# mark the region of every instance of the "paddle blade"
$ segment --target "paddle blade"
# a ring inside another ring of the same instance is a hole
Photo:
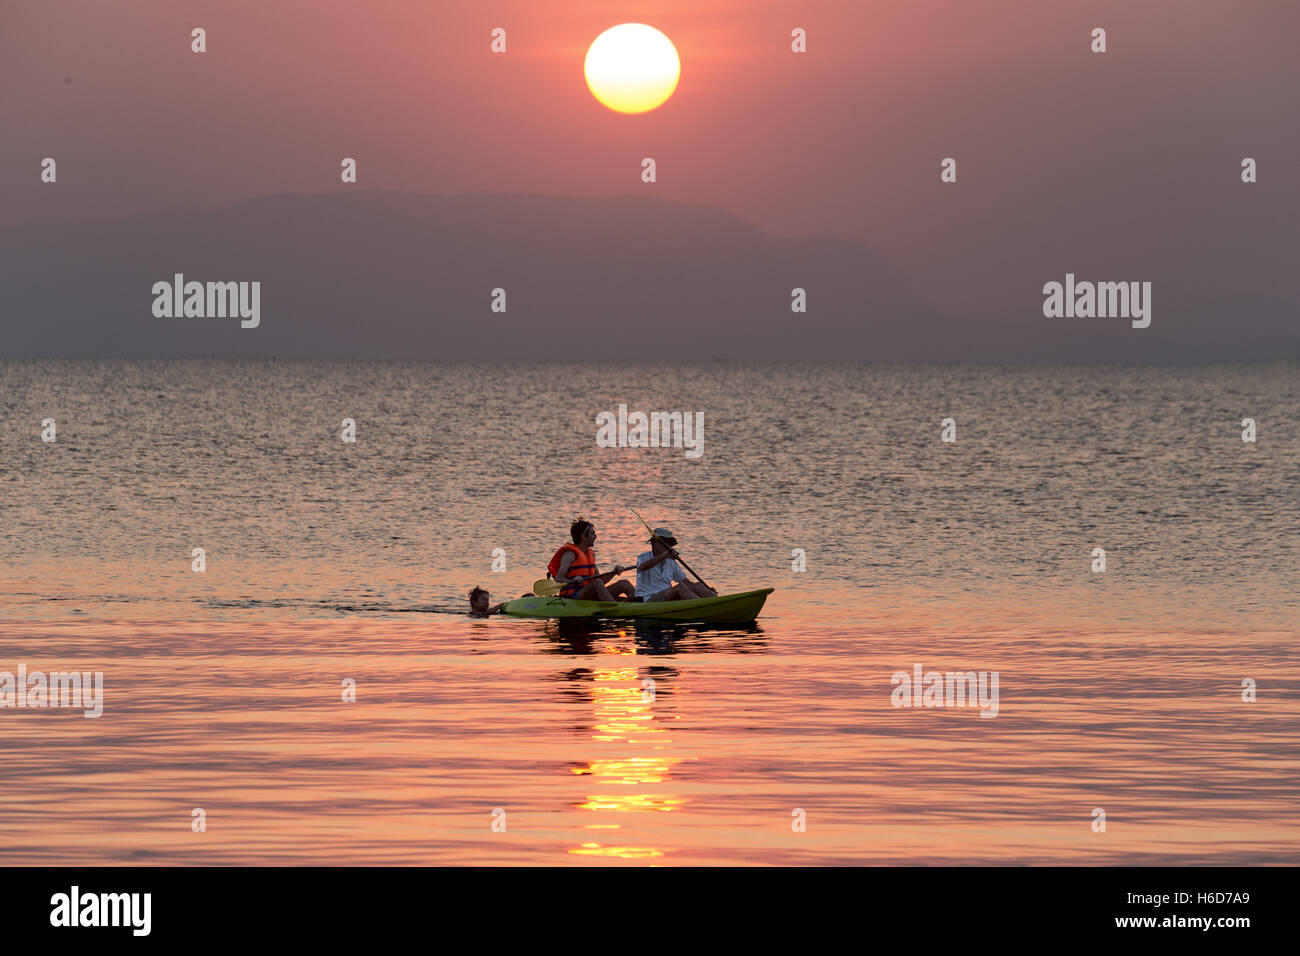
[[[653,530],[649,524],[634,510],[628,507],[628,510],[645,526],[647,531],[654,537],[655,537]]]
[[[536,580],[533,585],[533,593],[537,596],[552,596],[558,593],[562,589],[563,585],[555,580],[548,578]]]

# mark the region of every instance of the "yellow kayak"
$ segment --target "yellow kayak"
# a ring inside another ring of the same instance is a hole
[[[538,596],[521,597],[507,603],[501,611],[508,615],[532,618],[648,618],[711,623],[750,623],[756,619],[773,587],[734,594],[688,600],[653,602],[602,602]]]

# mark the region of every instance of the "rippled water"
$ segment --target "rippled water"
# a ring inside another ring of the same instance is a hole
[[[1300,370],[1296,365],[1079,368],[289,364],[201,362],[0,362],[0,670],[103,670],[104,716],[89,721],[73,710],[1,709],[0,861],[89,863],[1294,862],[1300,839],[1294,796],[1300,778],[1297,547],[1300,518]],[[597,522],[601,562],[628,562],[645,546],[628,505],[677,532],[684,557],[720,591],[776,587],[754,628],[594,626],[463,616],[466,590],[480,583],[501,599],[526,591],[578,512]],[[691,461],[678,449],[596,448],[594,416],[623,402],[633,409],[704,412],[704,457]],[[891,674],[927,669],[1000,672],[999,716],[984,720],[975,709],[893,708]],[[1258,421],[1259,443],[1240,441],[1245,416]],[[343,417],[357,421],[357,443],[338,440]],[[957,442],[938,440],[944,417],[956,419]],[[190,571],[193,547],[207,551],[205,573]],[[1106,548],[1107,571],[1092,572],[1092,548]],[[56,420],[57,442],[39,441],[44,418]],[[192,809],[206,810],[207,832],[191,832]],[[806,551],[807,572],[791,570],[793,548]],[[505,549],[507,571],[491,572],[494,548]],[[356,703],[341,701],[343,679],[356,681]],[[806,812],[807,832],[791,832],[793,810]],[[1093,832],[1093,809],[1106,810],[1107,832]],[[491,830],[493,808],[505,810],[506,832]],[[1242,701],[1245,678],[1256,681],[1258,700]]]

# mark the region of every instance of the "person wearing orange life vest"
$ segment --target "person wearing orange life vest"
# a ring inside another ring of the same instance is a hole
[[[602,580],[624,573],[628,568],[616,565],[612,571],[599,575],[592,548],[597,537],[593,524],[579,517],[571,526],[570,533],[573,543],[563,545],[554,555],[548,565],[548,576],[563,585],[559,597],[596,601],[635,600],[635,589],[629,582],[619,581],[607,587]]]

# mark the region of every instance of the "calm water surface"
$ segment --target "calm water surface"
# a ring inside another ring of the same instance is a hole
[[[1300,533],[1300,367],[1294,365],[1074,368],[311,364],[194,362],[0,362],[0,670],[103,670],[105,715],[89,721],[73,710],[1,709],[0,861],[8,863],[1170,863],[1295,862],[1300,841],[1295,795],[1300,779],[1297,543]],[[755,627],[559,626],[552,622],[464,617],[465,591],[480,583],[502,600],[528,589],[578,513],[597,522],[600,561],[629,563],[645,546],[629,505],[677,532],[685,558],[720,591],[776,587]],[[597,449],[594,416],[623,402],[633,409],[704,412],[704,457],[691,461],[678,449]],[[1000,710],[893,708],[890,675],[913,668],[1000,672]],[[356,419],[357,443],[338,441],[342,418]],[[1258,421],[1259,443],[1242,443],[1240,421]],[[957,420],[957,443],[938,441],[944,417]],[[58,442],[39,441],[42,419],[56,419]],[[207,572],[190,572],[192,548],[206,549]],[[207,832],[190,831],[193,808],[207,811]],[[1092,572],[1092,548],[1106,548],[1106,573]],[[492,549],[505,549],[507,571],[492,573]],[[343,679],[356,681],[356,703],[340,700]],[[1258,700],[1242,702],[1242,679],[1256,681]],[[1107,832],[1092,831],[1093,808],[1106,810]],[[794,809],[807,813],[807,832],[791,832]],[[808,571],[792,571],[793,548],[805,550]],[[506,811],[506,832],[491,830],[493,808]]]

